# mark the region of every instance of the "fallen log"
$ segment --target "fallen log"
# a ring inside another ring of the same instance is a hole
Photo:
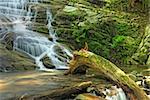
[[[20,97],[18,97],[18,99],[15,98],[15,100],[59,100],[63,100],[70,97],[75,94],[79,94],[84,92],[83,91],[85,92],[88,87],[91,86],[92,82],[90,81],[86,82],[84,82],[77,84],[73,86],[67,87],[60,89],[50,90],[38,93],[39,94],[29,95],[24,95]]]
[[[68,71],[65,73],[66,75],[69,74],[73,74],[75,70],[79,68],[79,67],[84,65],[89,67],[90,68],[91,68],[101,73],[106,77],[115,83],[124,90],[127,95],[129,99],[130,100],[149,100],[148,96],[147,95],[135,82],[120,69],[115,65],[109,61],[100,56],[97,55],[93,53],[83,49],[79,50],[81,51],[76,51],[74,52],[74,56],[72,60],[70,62],[69,67],[70,67]]]

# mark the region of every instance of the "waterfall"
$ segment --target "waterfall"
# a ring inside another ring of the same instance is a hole
[[[47,21],[48,22],[47,27],[49,31],[49,34],[52,39],[52,41],[51,41],[45,36],[36,32],[27,29],[27,25],[30,23],[32,23],[32,19],[34,19],[33,21],[35,22],[37,14],[37,11],[32,11],[32,6],[33,8],[34,4],[38,4],[43,1],[41,0],[0,0],[0,16],[4,16],[0,18],[0,22],[4,22],[5,24],[2,24],[0,26],[0,39],[2,40],[7,32],[12,32],[15,34],[14,41],[13,49],[27,54],[35,60],[35,62],[39,68],[39,70],[49,70],[44,66],[42,61],[40,60],[45,56],[49,57],[49,58],[51,62],[55,67],[57,69],[68,69],[67,65],[69,61],[69,57],[70,59],[72,56],[71,52],[62,45],[56,41],[57,39],[56,34],[53,29],[51,23],[52,19],[52,15],[49,8],[46,9]],[[6,24],[7,27],[5,27],[5,25]],[[10,23],[10,27],[7,26],[9,26]]]

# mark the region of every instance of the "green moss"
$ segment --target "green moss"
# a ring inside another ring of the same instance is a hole
[[[125,36],[121,35],[115,35],[117,36],[113,37],[113,41],[112,48],[116,48],[118,46],[125,40]]]

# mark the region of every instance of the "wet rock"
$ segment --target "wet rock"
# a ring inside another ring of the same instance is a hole
[[[137,85],[142,86],[143,90],[149,95],[150,95],[150,77],[148,76],[144,76],[142,80],[137,82],[140,83]]]
[[[2,38],[1,43],[3,43],[8,50],[13,50],[13,46],[14,34],[12,33],[8,33],[10,32],[3,34],[2,33],[1,40]]]
[[[45,35],[49,35],[49,31],[47,25],[48,24],[47,17],[47,10],[51,10],[49,11],[52,12],[52,15],[55,15],[59,9],[63,9],[63,8],[67,1],[65,0],[59,1],[61,0],[42,0],[42,2],[38,1],[41,3],[35,5],[31,7],[32,11],[34,11],[36,14],[36,18],[31,19],[33,23],[30,24],[28,28],[28,29],[33,30],[40,33]],[[52,22],[53,24],[53,21]]]
[[[94,87],[89,87],[87,88],[87,92],[104,98],[106,97],[103,92],[104,91],[104,87],[103,89],[97,88],[96,86]],[[101,86],[102,86],[102,85],[101,84]]]
[[[83,93],[85,94],[80,94],[74,99],[77,100],[107,100],[103,98],[98,96],[93,95],[88,93]]]
[[[107,89],[104,91],[106,95],[106,99],[109,100],[127,100],[127,98],[124,92],[121,88],[117,88],[116,86],[112,86],[111,88]]]
[[[137,81],[136,84],[140,86],[141,85],[141,81]]]
[[[150,89],[150,77],[147,76],[146,78],[146,75],[143,81],[144,83],[144,87],[148,89]]]
[[[34,60],[27,56],[27,55],[20,53],[16,51],[8,50],[6,49],[5,45],[0,44],[0,72],[7,72],[18,71],[33,70],[37,67],[36,66],[34,63]]]
[[[139,80],[135,83],[138,85],[142,87],[145,92],[149,95],[150,93],[150,76],[143,76],[142,79]]]
[[[41,60],[46,68],[53,69],[56,67],[52,64],[51,59],[50,60],[48,56],[44,56]]]

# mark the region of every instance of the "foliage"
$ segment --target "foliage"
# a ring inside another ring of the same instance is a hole
[[[125,36],[121,35],[115,35],[117,36],[113,37],[113,41],[112,48],[116,48],[118,46],[125,40]]]
[[[132,12],[140,14],[144,12],[145,13],[147,13],[149,9],[149,5],[150,1],[148,0],[111,0],[114,2],[110,2],[108,6],[106,7],[117,11],[119,11]]]

